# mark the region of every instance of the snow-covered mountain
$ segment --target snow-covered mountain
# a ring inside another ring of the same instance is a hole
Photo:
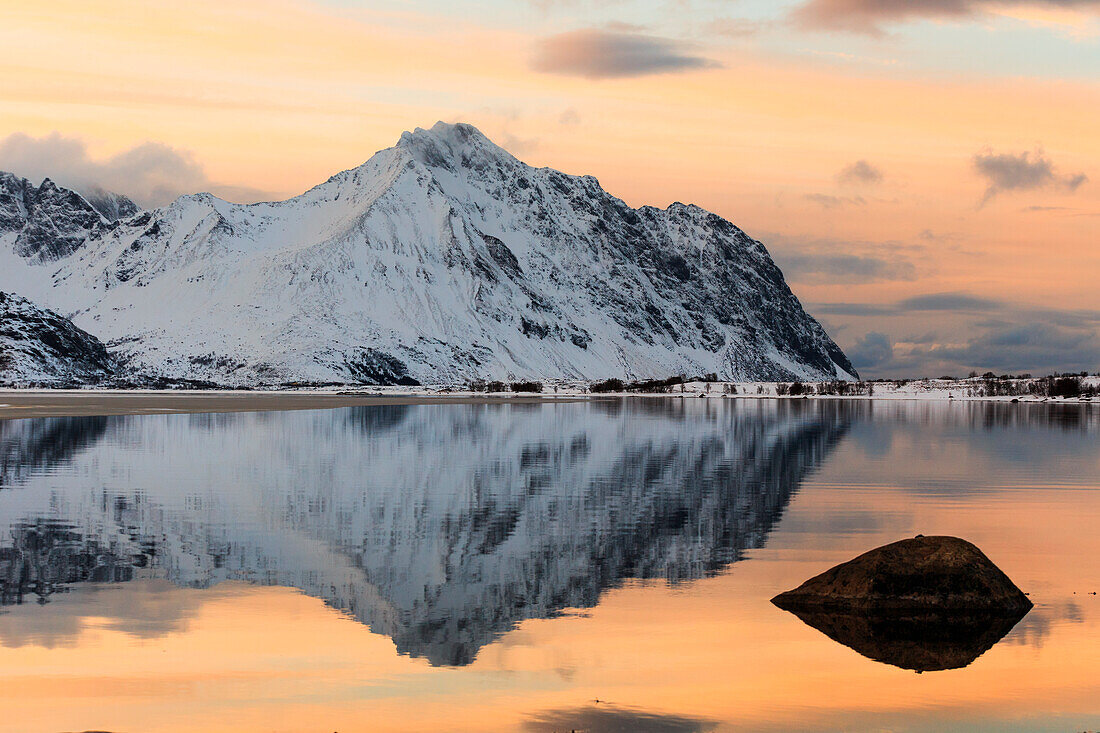
[[[238,206],[204,193],[182,197],[166,207],[129,216],[116,206],[114,221],[82,197],[45,182],[32,196],[11,175],[0,179],[0,285],[67,314],[140,372],[241,384],[290,382],[453,382],[476,378],[656,377],[713,372],[726,379],[827,379],[855,375],[850,362],[794,296],[763,246],[727,221],[692,205],[634,209],[604,191],[596,180],[523,164],[468,124],[441,124],[403,134],[397,145],[297,197],[281,202]]]
[[[71,321],[51,311],[42,309],[23,298],[0,291],[0,385],[42,385],[65,386],[101,382],[112,375],[116,366],[103,344],[96,338],[73,325]]]
[[[839,402],[692,400],[635,401],[533,405],[376,406],[322,411],[0,421],[0,593],[6,602],[51,594],[70,582],[129,579],[136,572],[197,588],[232,580],[300,588],[395,640],[398,650],[442,664],[468,664],[480,648],[524,619],[553,617],[564,609],[594,607],[605,590],[637,577],[682,583],[719,572],[749,549],[761,547],[803,478],[827,457],[862,406]]]

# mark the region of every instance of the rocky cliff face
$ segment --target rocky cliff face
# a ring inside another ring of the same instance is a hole
[[[295,381],[440,383],[479,378],[557,378],[652,377],[713,372],[726,379],[828,379],[854,376],[850,362],[793,295],[764,247],[726,220],[691,205],[633,209],[603,190],[595,179],[528,167],[468,125],[439,124],[403,135],[397,145],[297,197],[283,202],[236,206],[206,194],[183,197],[166,207],[111,221],[78,195],[64,208],[62,191],[48,184],[3,203],[0,245],[18,258],[0,276],[0,287],[17,280],[36,284],[31,296],[72,316],[141,372],[246,385]],[[67,212],[42,218],[36,196]]]
[[[762,544],[805,475],[821,463],[847,428],[849,404],[645,402],[515,406],[384,406],[313,412],[30,420],[0,423],[0,452],[7,491],[0,492],[0,583],[8,597],[54,592],[59,583],[127,577],[123,565],[187,586],[206,587],[228,579],[297,587],[393,638],[399,650],[440,664],[467,665],[480,648],[525,619],[550,617],[565,609],[595,606],[604,591],[634,577],[681,583],[715,573]]]
[[[118,218],[120,211],[136,210],[136,205],[126,197],[100,191],[98,208],[76,192],[59,186],[47,179],[39,186],[5,172],[0,172],[0,240],[16,254],[34,264],[49,264],[72,255],[76,250],[110,230],[112,221]],[[18,282],[19,272],[14,272],[11,282]],[[103,213],[112,214],[113,219]]]
[[[60,386],[87,384],[100,382],[112,375],[117,366],[103,344],[93,336],[73,325],[71,321],[51,311],[41,309],[26,299],[0,291],[0,384]]]

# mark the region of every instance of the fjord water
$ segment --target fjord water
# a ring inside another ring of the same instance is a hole
[[[1085,730],[1100,727],[1100,564],[1100,408],[1090,405],[735,400],[661,398],[560,403],[388,405],[318,411],[29,419],[0,421],[0,705],[0,731],[302,731]],[[981,547],[1032,599],[1036,607],[998,642],[963,668],[919,674],[863,656],[769,604],[771,596],[867,549],[918,533],[960,535]]]

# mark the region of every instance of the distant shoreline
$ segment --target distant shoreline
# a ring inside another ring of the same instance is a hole
[[[471,404],[499,403],[503,399],[519,402],[573,402],[585,399],[585,395],[562,395],[556,399],[551,395],[513,395],[499,396],[398,392],[382,394],[370,392],[355,393],[312,390],[308,391],[182,391],[92,390],[18,390],[2,389],[0,393],[0,420],[40,417],[67,417],[164,414],[255,412],[330,409],[358,406],[383,405]]]
[[[455,404],[527,404],[616,399],[648,399],[775,400],[916,401],[931,403],[990,402],[1029,404],[1100,404],[1088,398],[1055,398],[1035,396],[970,396],[956,393],[948,388],[928,388],[927,384],[914,382],[924,389],[896,390],[881,389],[873,395],[833,395],[829,394],[779,395],[774,392],[754,393],[768,383],[735,383],[738,394],[727,394],[723,383],[694,383],[684,384],[684,390],[662,393],[587,393],[578,388],[562,388],[557,392],[532,393],[448,391],[441,388],[376,387],[335,389],[263,390],[193,390],[0,389],[0,421],[20,418],[254,412],[332,409],[359,406]]]

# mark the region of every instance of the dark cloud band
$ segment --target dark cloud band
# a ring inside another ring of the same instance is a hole
[[[719,67],[718,63],[702,56],[692,54],[685,44],[673,40],[631,32],[615,30],[587,29],[554,35],[539,42],[532,65],[535,70],[550,73],[579,76],[593,79],[634,77]]]
[[[841,30],[871,33],[881,33],[882,25],[924,18],[964,17],[978,15],[994,5],[1041,5],[1054,8],[1077,9],[1100,12],[1100,0],[1000,0],[996,2],[989,0],[809,0],[795,9],[792,16],[796,24],[810,29]]]
[[[988,186],[982,202],[986,203],[1002,192],[1020,190],[1033,190],[1045,188],[1061,188],[1072,193],[1089,180],[1084,173],[1064,175],[1057,173],[1053,164],[1045,155],[1042,150],[1028,151],[1019,154],[1005,153],[996,153],[987,149],[974,156],[973,163],[978,174],[987,180]]]

